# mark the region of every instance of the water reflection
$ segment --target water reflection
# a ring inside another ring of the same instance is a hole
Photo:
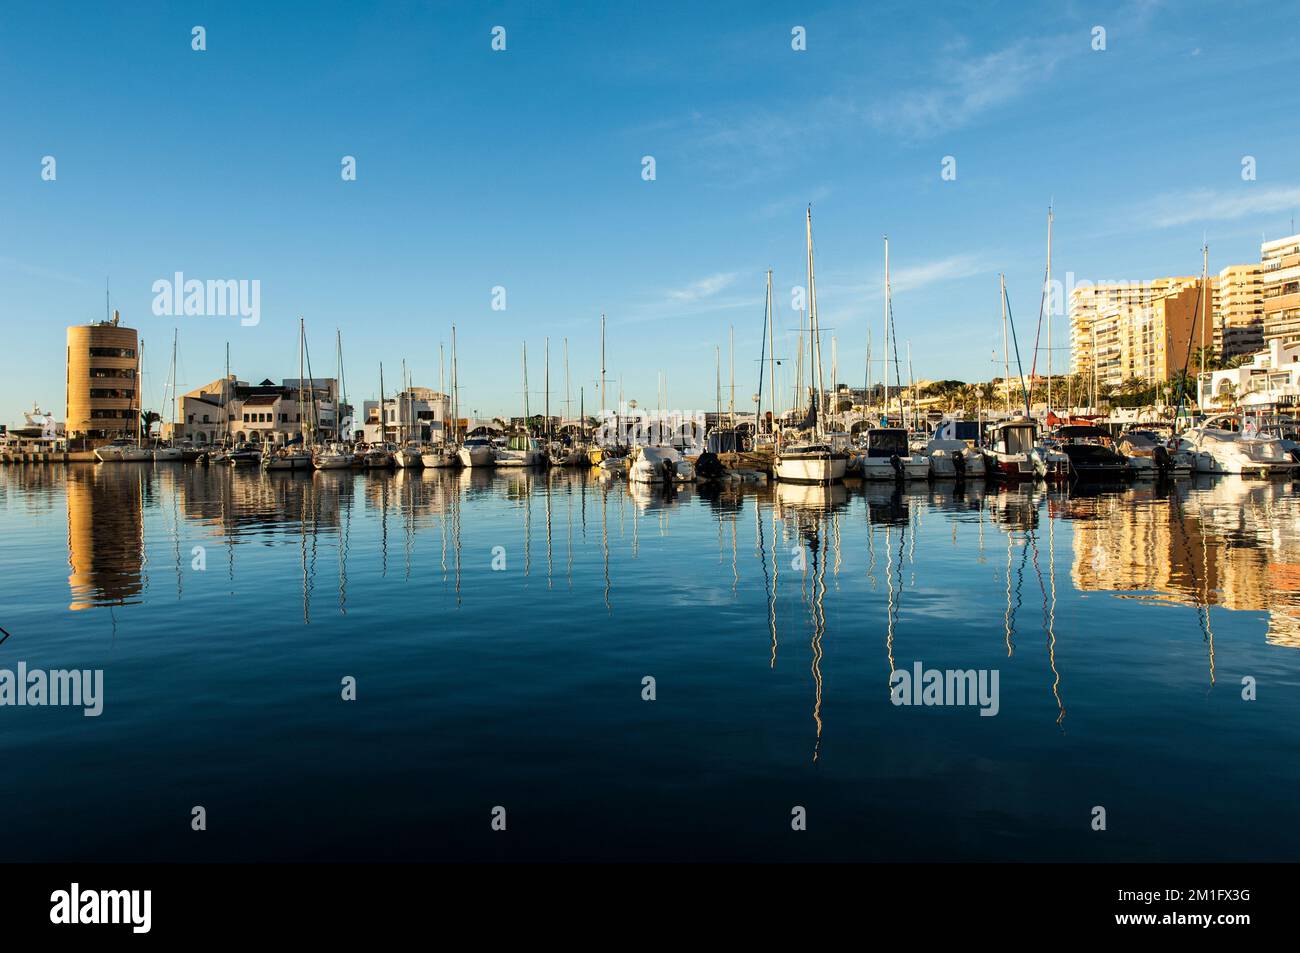
[[[210,571],[224,566],[231,593],[248,593],[267,581],[237,576],[240,553],[252,547],[295,546],[304,623],[320,610],[317,576],[330,573],[333,612],[348,613],[350,553],[359,526],[365,540],[366,571],[410,582],[433,572],[460,607],[465,594],[464,535],[491,524],[526,581],[545,571],[546,588],[575,592],[575,573],[596,549],[601,606],[611,616],[619,606],[619,575],[643,558],[645,540],[671,540],[691,566],[701,556],[700,517],[712,522],[719,571],[691,579],[698,587],[722,586],[739,599],[750,563],[763,586],[761,610],[772,668],[781,656],[782,591],[799,592],[816,697],[814,716],[819,732],[828,603],[841,595],[845,572],[857,565],[856,584],[881,595],[884,668],[891,672],[908,593],[933,557],[963,560],[962,599],[1001,602],[1001,641],[1009,660],[1026,637],[1045,640],[1054,698],[1064,717],[1057,649],[1058,567],[1074,591],[1195,609],[1213,678],[1215,611],[1267,613],[1264,637],[1270,645],[1300,648],[1300,508],[1291,484],[1218,478],[1075,492],[1033,486],[931,485],[756,486],[744,484],[667,488],[599,479],[584,471],[440,471],[273,473],[205,467],[139,466],[10,467],[0,472],[6,530],[26,513],[64,502],[67,514],[68,608],[76,610],[162,598],[164,578],[172,599],[184,601],[192,544],[207,547]]]

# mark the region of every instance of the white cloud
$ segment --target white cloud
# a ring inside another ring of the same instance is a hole
[[[1137,219],[1139,223],[1160,228],[1212,221],[1228,221],[1250,216],[1294,210],[1300,206],[1300,187],[1259,188],[1254,183],[1243,183],[1241,187],[1227,191],[1201,189],[1159,196],[1142,206]]]
[[[738,276],[738,272],[725,272],[714,274],[698,280],[683,288],[669,291],[666,296],[669,300],[679,303],[688,303],[697,302],[715,295],[733,284]]]
[[[881,129],[912,138],[930,136],[967,125],[984,112],[1012,101],[1044,82],[1065,54],[1065,44],[1059,39],[1021,40],[1002,49],[972,58],[960,59],[950,54],[938,62],[930,71],[942,78],[938,82],[893,94],[887,102],[877,104],[866,112],[872,123]]]

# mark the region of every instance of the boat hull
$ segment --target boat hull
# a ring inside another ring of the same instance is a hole
[[[461,447],[458,451],[458,457],[462,465],[467,468],[480,467],[489,467],[493,465],[495,455],[493,450],[485,447],[479,448],[471,448]]]
[[[458,462],[457,454],[449,449],[426,450],[421,456],[423,467],[433,469],[455,467]]]
[[[773,465],[774,474],[777,481],[804,484],[823,484],[837,482],[844,478],[847,465],[847,455],[824,453],[777,455]]]

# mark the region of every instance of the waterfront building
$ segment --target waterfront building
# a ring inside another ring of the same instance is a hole
[[[1261,244],[1261,287],[1264,333],[1267,340],[1278,339],[1286,343],[1300,341],[1300,234]]]
[[[430,388],[413,386],[397,394],[384,397],[382,423],[378,400],[366,400],[362,404],[364,440],[371,443],[386,441],[397,443],[413,440],[423,443],[439,443],[445,441],[450,419],[450,396]]]
[[[1300,404],[1300,342],[1286,344],[1279,338],[1272,338],[1265,349],[1255,354],[1250,362],[1233,368],[1207,372],[1201,388],[1204,400],[1200,403],[1205,409],[1239,407],[1253,412],[1268,413],[1279,410],[1293,413]]]
[[[247,442],[283,446],[297,439],[301,430],[317,431],[308,435],[308,441],[324,442],[337,439],[340,420],[345,424],[351,415],[351,407],[339,402],[337,382],[334,378],[284,379],[278,384],[268,379],[252,386],[232,375],[214,381],[177,397],[177,422],[174,436],[169,422],[162,427],[163,437],[191,442],[198,445]],[[351,432],[341,439],[351,439]]]
[[[78,438],[85,446],[94,447],[114,439],[135,436],[139,414],[138,385],[138,336],[136,330],[120,325],[120,312],[114,311],[111,320],[67,327],[65,430],[70,438]]]

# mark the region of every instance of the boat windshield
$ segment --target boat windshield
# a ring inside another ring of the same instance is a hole
[[[1001,435],[1002,451],[1009,454],[1022,454],[1030,452],[1033,448],[1034,442],[1034,426],[1009,426],[1002,428]]]
[[[898,454],[906,456],[908,451],[906,433],[903,429],[881,429],[869,431],[867,441],[867,447],[873,456]]]

